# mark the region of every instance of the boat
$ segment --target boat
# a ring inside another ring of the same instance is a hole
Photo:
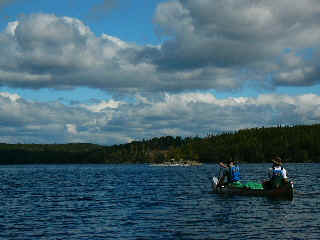
[[[293,199],[293,194],[294,190],[292,181],[289,181],[282,186],[282,187],[274,189],[252,189],[245,187],[232,187],[227,185],[217,186],[219,181],[217,177],[213,177],[212,180],[212,186],[213,192],[219,194],[234,195],[251,196],[262,197],[266,197],[274,199],[278,199],[291,200]]]

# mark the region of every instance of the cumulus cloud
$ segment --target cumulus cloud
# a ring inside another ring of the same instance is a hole
[[[130,102],[118,102],[114,100],[104,100],[89,104],[80,104],[66,105],[59,102],[44,102],[28,101],[15,94],[3,92],[0,95],[0,141],[12,143],[50,143],[87,142],[110,145],[166,135],[179,136],[191,136],[200,135],[204,136],[210,133],[220,133],[226,131],[232,131],[244,128],[276,126],[281,125],[312,124],[320,122],[320,96],[313,94],[294,96],[267,94],[260,95],[256,98],[243,97],[219,99],[210,93],[182,93],[176,94],[166,93],[156,97],[151,97],[138,95]]]
[[[247,70],[247,80],[251,80],[257,73],[261,76],[260,80],[267,80],[270,74],[274,79],[273,85],[308,85],[320,83],[316,76],[319,56],[315,53],[310,62],[306,60],[307,55],[299,54],[306,48],[319,48],[319,42],[320,32],[317,26],[319,19],[320,3],[314,0],[300,1],[260,1],[244,0],[238,1],[230,0],[206,1],[178,0],[163,3],[159,5],[154,19],[162,33],[173,37],[161,46],[162,52],[161,56],[154,59],[160,66],[172,69],[183,68],[202,68],[207,65],[212,66],[221,66],[227,71],[235,71],[238,75],[242,68]],[[287,62],[288,55],[283,53],[287,49],[291,50],[291,58],[300,56],[299,62],[295,61],[295,67],[291,62]],[[237,77],[231,79],[236,82]],[[213,78],[217,76],[211,74]],[[171,64],[174,62],[179,64]]]
[[[143,86],[147,87],[152,84],[145,80],[153,71],[153,67],[145,63],[130,63],[126,54],[122,53],[125,49],[136,49],[137,46],[128,44],[117,38],[104,34],[100,37],[96,37],[82,22],[76,19],[65,17],[59,18],[54,15],[42,14],[35,14],[23,18],[18,22],[10,23],[7,28],[0,36],[0,41],[1,45],[0,50],[2,57],[0,61],[0,84],[14,87],[39,88],[47,87],[52,88],[67,88],[83,86],[88,86],[93,88],[110,89],[123,89],[138,88]]]
[[[212,1],[174,0],[159,4],[155,12],[154,21],[158,34],[163,34],[166,40],[160,45],[156,46],[149,45],[141,46],[124,41],[107,33],[97,36],[80,20],[68,17],[60,17],[50,14],[34,14],[22,17],[18,21],[9,23],[6,29],[0,33],[0,84],[11,87],[34,88],[54,88],[59,89],[83,86],[113,91],[162,91],[175,92],[199,89],[232,90],[239,89],[245,85],[268,87],[287,86],[307,86],[319,84],[318,73],[320,31],[318,27],[320,7],[320,2],[316,0],[299,1],[295,0],[264,1],[254,0],[222,0]],[[114,5],[114,1],[104,1],[103,4],[108,8]]]

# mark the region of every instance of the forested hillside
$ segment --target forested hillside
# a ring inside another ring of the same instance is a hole
[[[87,143],[53,144],[0,144],[0,164],[35,163],[160,163],[170,161],[177,162],[189,160],[206,163],[213,163],[226,160],[231,157],[240,162],[264,162],[269,161],[273,156],[278,155],[288,162],[320,162],[320,124],[308,126],[281,126],[269,128],[264,128],[246,129],[235,132],[225,133],[217,135],[209,135],[203,138],[197,137],[187,137],[187,138],[167,136],[155,138],[118,145],[110,146],[103,146]]]

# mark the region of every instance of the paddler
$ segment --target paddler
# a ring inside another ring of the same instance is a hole
[[[268,171],[269,180],[265,181],[263,184],[264,189],[269,189],[280,188],[284,183],[288,181],[286,169],[283,167],[282,160],[280,157],[276,157],[271,160],[273,164],[272,168],[269,168]]]
[[[224,185],[224,180],[226,176],[227,178],[227,184],[232,186],[237,187],[241,185],[240,180],[241,179],[240,174],[240,168],[232,158],[230,158],[227,163],[228,164],[225,164],[222,162],[219,163],[220,166],[224,168],[224,170],[222,175],[220,178],[217,186],[219,187],[223,185]]]

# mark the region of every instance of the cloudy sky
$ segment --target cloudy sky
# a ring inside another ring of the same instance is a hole
[[[320,51],[320,0],[314,0],[162,0],[16,0],[0,0],[0,142],[13,143],[53,143],[86,142],[110,145],[163,136],[204,136],[208,134],[247,128],[320,123]]]

